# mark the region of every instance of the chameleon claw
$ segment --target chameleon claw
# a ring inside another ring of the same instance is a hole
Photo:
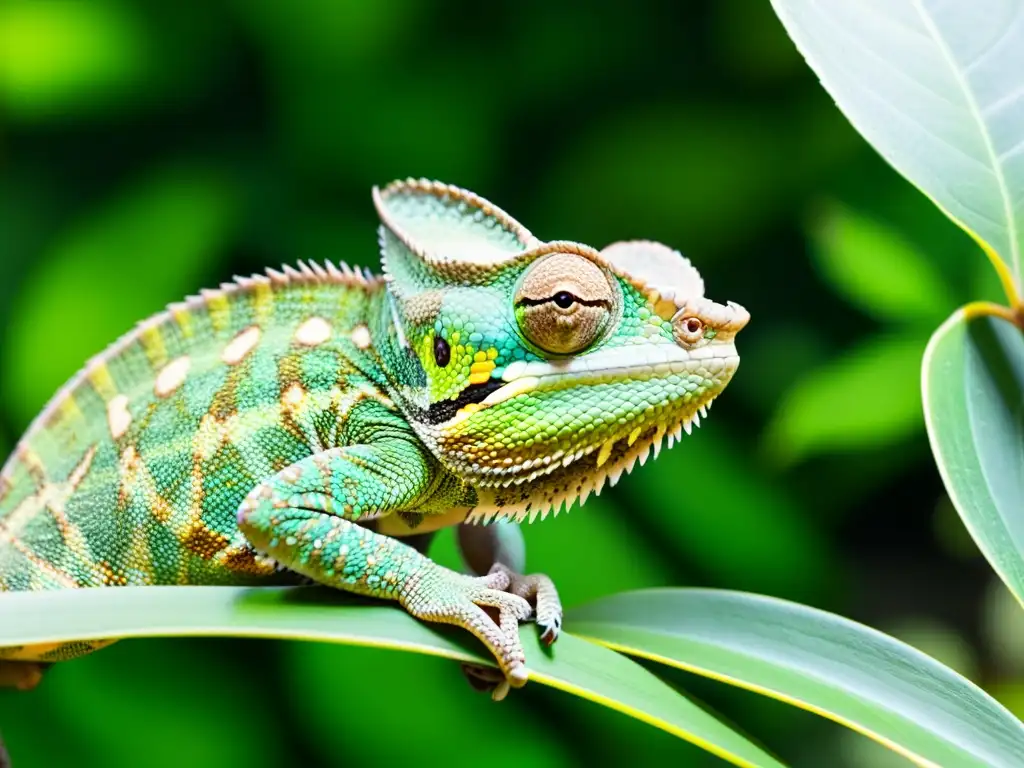
[[[524,665],[519,665],[509,670],[508,677],[495,667],[464,663],[460,665],[466,678],[474,689],[481,692],[490,691],[492,701],[499,702],[505,699],[513,687],[521,687],[527,680],[528,674]],[[510,682],[510,678],[516,682]]]
[[[561,627],[561,617],[560,615],[549,624],[545,624],[538,621],[538,625],[542,628],[541,641],[545,646],[551,646],[557,640],[560,635]]]
[[[520,664],[510,668],[506,674],[506,679],[504,682],[515,687],[522,687],[528,680],[528,672],[524,664]]]
[[[492,692],[491,699],[496,702],[499,702],[505,699],[511,688],[509,682],[506,680],[500,680],[497,684]]]
[[[557,591],[551,579],[543,574],[520,575],[500,563],[495,563],[491,570],[490,575],[501,573],[507,574],[508,580],[506,590],[529,601],[534,608],[532,614],[535,622],[542,631],[540,640],[547,646],[553,645],[561,632],[563,611]]]

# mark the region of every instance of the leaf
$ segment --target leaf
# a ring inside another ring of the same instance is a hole
[[[829,3],[810,0],[772,0],[772,5],[795,44],[850,122],[897,171],[929,197],[956,223],[981,242],[996,267],[1005,275],[1008,292],[1020,293],[1024,210],[1024,11],[1024,3],[989,0],[961,3],[932,0],[864,0],[854,3]]]
[[[930,324],[940,321],[955,302],[941,277],[924,254],[895,231],[846,207],[834,203],[827,206],[810,226],[813,246],[811,252],[824,279],[839,293],[877,320],[903,322],[923,321]]]
[[[123,5],[100,1],[87,3],[65,2],[10,2],[0,5],[0,102],[15,116],[32,118],[58,116],[81,107],[108,104],[138,90],[146,80],[151,66],[145,29]]]
[[[766,430],[763,447],[780,466],[791,465],[811,455],[829,451],[872,448],[891,444],[918,432],[920,428],[919,362],[927,339],[919,332],[912,331],[867,338],[856,347],[846,351],[799,379],[784,396]]]
[[[324,641],[416,652],[494,666],[469,633],[453,627],[423,623],[393,605],[376,603],[320,588],[257,588],[148,586],[0,594],[0,647],[71,640],[173,636],[232,636]],[[540,644],[535,625],[523,626],[522,638],[532,680],[596,702],[639,719],[689,741],[739,766],[780,766],[779,762],[630,659],[563,633],[550,657]]]
[[[924,356],[921,382],[927,432],[934,457],[950,498],[978,546],[1017,599],[1024,604],[1024,418],[1024,338],[1018,328],[1006,321],[992,316],[971,317],[960,308],[932,336]]]
[[[1016,768],[1024,751],[1024,724],[971,682],[924,654],[884,634],[836,615],[782,600],[739,592],[699,589],[659,589],[621,593],[569,610],[565,620],[576,634],[625,653],[643,657],[768,695],[832,719],[872,738],[923,766]]]

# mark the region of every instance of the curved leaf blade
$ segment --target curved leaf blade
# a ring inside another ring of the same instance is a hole
[[[1021,257],[1024,223],[1024,3],[989,0],[961,3],[932,0],[861,0],[855,3],[828,3],[811,0],[772,0],[772,5],[794,43],[849,121],[899,173],[920,189],[953,220],[984,245],[990,258],[1004,276],[1012,275],[1015,299],[1021,285]]]
[[[877,321],[883,323],[926,323],[930,328],[945,318],[949,307],[955,303],[941,274],[925,253],[893,227],[837,202],[830,201],[824,205],[807,227],[811,245],[810,254],[820,275],[836,293]]]
[[[950,499],[987,560],[1017,598],[1024,605],[1024,337],[1020,329],[1005,320],[987,315],[972,318],[963,308],[952,315],[933,335],[924,354],[921,383],[926,426],[933,454]]]
[[[149,586],[0,594],[0,647],[79,639],[205,636],[255,637],[330,642],[410,651],[493,666],[493,661],[481,653],[470,633],[452,627],[426,624],[395,607],[320,588],[261,588]],[[629,658],[563,633],[550,655],[539,643],[535,625],[524,625],[521,635],[527,657],[531,680],[580,696],[641,720],[691,742],[738,766],[783,766],[775,758]]]
[[[694,589],[656,589],[621,593],[569,610],[565,623],[578,635],[620,651],[653,660],[759,692],[829,718],[871,737],[922,766],[1018,766],[1024,750],[1024,725],[988,695],[961,676],[922,653],[886,635],[836,615],[783,600],[732,591]]]

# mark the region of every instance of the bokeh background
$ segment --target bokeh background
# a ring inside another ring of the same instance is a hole
[[[919,361],[929,334],[960,302],[1000,296],[990,268],[973,243],[889,168],[845,121],[792,46],[766,0],[455,3],[419,0],[184,3],[179,0],[3,0],[0,13],[0,438],[4,454],[58,386],[88,358],[145,316],[199,288],[300,258],[378,265],[370,186],[406,176],[426,176],[468,187],[504,207],[544,239],[578,239],[598,247],[625,237],[656,238],[681,249],[702,269],[710,296],[744,303],[754,318],[740,338],[741,370],[701,430],[580,510],[526,528],[530,568],[552,574],[569,606],[619,590],[661,585],[729,587],[797,600],[868,623],[935,654],[1024,716],[1022,618],[963,529],[944,492],[924,432],[919,391]],[[513,765],[719,765],[724,763],[645,724],[534,683],[497,706],[470,690],[452,662],[402,653],[302,643],[198,639],[130,641],[53,670],[33,693],[0,692],[0,727],[19,767],[48,766]],[[906,764],[857,734],[780,703],[680,673],[674,679],[796,765],[864,767]],[[434,548],[440,560],[454,564],[454,542],[444,534]]]

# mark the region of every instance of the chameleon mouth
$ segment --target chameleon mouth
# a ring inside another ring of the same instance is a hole
[[[689,435],[707,416],[717,392],[672,421],[652,423],[571,453],[563,453],[546,456],[527,474],[518,474],[512,477],[495,477],[480,483],[481,501],[467,515],[465,522],[473,524],[486,524],[503,521],[521,523],[558,515],[563,509],[567,511],[577,500],[581,506],[592,495],[599,495],[604,488],[615,486],[624,474],[629,475],[637,465],[643,466],[650,457],[657,458],[664,446],[671,449],[684,433]],[[594,457],[593,463],[587,463],[588,457]]]
[[[592,493],[596,495],[653,456],[657,457],[665,445],[670,448],[700,425],[716,397],[720,394],[738,367],[739,359],[731,342],[724,342],[695,350],[667,349],[672,359],[637,367],[635,355],[625,373],[634,380],[656,377],[660,374],[681,371],[711,384],[689,394],[682,390],[667,410],[650,412],[634,421],[618,427],[603,440],[596,439],[573,450],[564,448],[521,459],[510,464],[473,466],[472,472],[479,496],[477,505],[468,511],[466,522],[484,524],[501,520],[519,522],[535,520],[571,507],[577,500],[582,504]],[[564,364],[539,376],[541,363],[530,370],[524,363],[518,376],[488,395],[476,408],[490,407],[518,396],[556,388],[573,387],[605,381],[622,383],[623,371],[616,366],[592,364],[590,371],[566,371]]]
[[[681,441],[683,433],[689,435],[701,425],[701,419],[706,417],[716,395],[710,394],[699,403],[689,404],[686,412],[668,421],[653,421],[616,434],[602,441],[590,444],[573,451],[558,451],[519,463],[516,473],[510,473],[511,467],[481,467],[480,471],[486,475],[477,480],[481,487],[505,488],[530,482],[561,469],[567,469],[589,457],[595,457],[591,469],[605,472],[613,477],[613,483],[617,482],[622,471],[631,472],[637,461],[643,466],[652,450],[656,458],[666,440],[669,448],[676,442]]]

